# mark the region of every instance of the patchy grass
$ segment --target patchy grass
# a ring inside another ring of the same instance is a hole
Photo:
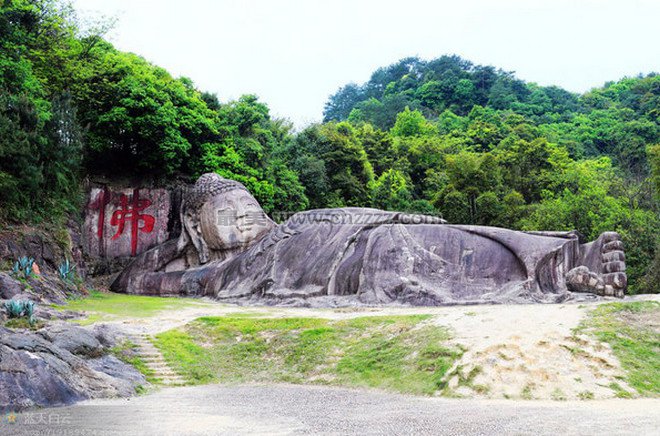
[[[621,398],[632,398],[633,396],[632,394],[621,387],[618,383],[614,382],[613,382],[609,384],[609,388],[613,390],[616,394],[616,397]]]
[[[552,399],[556,401],[565,401],[567,400],[566,396],[561,389],[557,388],[552,392],[551,397]]]
[[[660,303],[653,301],[644,302],[612,303],[598,306],[580,326],[577,331],[594,335],[598,340],[608,343],[626,371],[625,381],[641,395],[645,396],[656,397],[660,396],[660,317]],[[619,385],[611,387],[616,391],[618,396],[625,396],[624,390]]]
[[[192,384],[216,382],[276,382],[305,383],[382,388],[394,391],[421,394],[431,394],[443,388],[443,377],[462,351],[448,345],[449,333],[445,328],[424,324],[429,315],[414,316],[364,317],[338,321],[315,318],[287,318],[211,317],[200,318],[181,329],[176,329],[157,335],[154,342],[170,365]]]
[[[138,318],[153,317],[163,311],[206,304],[190,299],[171,297],[156,297],[121,294],[92,291],[87,298],[72,299],[66,305],[52,306],[59,310],[84,311],[87,315],[86,319],[73,321],[86,325],[118,318]]]
[[[38,330],[44,326],[44,322],[38,320],[34,323],[30,323],[29,319],[25,317],[21,317],[19,318],[10,318],[4,322],[4,327],[12,329],[27,329],[35,331]]]
[[[594,399],[594,395],[593,392],[586,390],[579,393],[578,394],[578,398],[582,400],[592,400]]]
[[[458,381],[456,386],[453,390],[449,386],[445,385],[442,394],[449,397],[462,397],[462,395],[456,392],[456,389],[462,387],[466,387],[478,394],[484,395],[490,392],[490,386],[481,384],[476,384],[475,381],[476,377],[483,372],[483,368],[480,366],[476,366],[467,371],[463,365],[458,365],[445,379],[451,379],[455,376]]]
[[[528,400],[532,400],[533,398],[533,392],[534,384],[530,383],[527,383],[523,388],[520,395],[522,399]]]

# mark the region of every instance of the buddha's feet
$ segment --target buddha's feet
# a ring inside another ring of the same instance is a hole
[[[615,232],[607,232],[602,234],[597,242],[600,246],[601,264],[600,272],[591,271],[588,267],[584,266],[577,267],[568,272],[566,276],[566,280],[567,288],[573,292],[593,293],[599,295],[608,296],[623,297],[627,286],[627,280],[624,247],[619,234]]]

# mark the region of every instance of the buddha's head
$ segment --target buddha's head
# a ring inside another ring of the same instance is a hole
[[[183,230],[179,245],[183,249],[190,241],[197,251],[200,264],[223,257],[222,252],[240,251],[246,249],[274,227],[275,223],[267,216],[257,201],[241,183],[224,178],[214,173],[208,173],[201,176],[196,183],[192,191],[187,195],[182,210],[182,218]]]

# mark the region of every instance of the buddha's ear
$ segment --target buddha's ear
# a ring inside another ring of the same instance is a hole
[[[195,219],[194,215],[187,213],[182,213],[182,232],[176,248],[182,252],[192,243],[198,255],[199,263],[202,264],[207,263],[209,259],[209,251],[201,231],[199,219]]]
[[[181,204],[181,209],[179,214],[180,218],[181,226],[181,233],[177,245],[177,250],[178,254],[182,253],[189,244],[190,244],[191,240],[186,224],[186,216],[185,212],[186,206],[185,201]]]

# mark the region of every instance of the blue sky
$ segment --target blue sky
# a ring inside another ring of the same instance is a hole
[[[217,93],[222,102],[252,92],[269,105],[274,116],[290,118],[298,127],[321,119],[323,106],[329,95],[348,82],[364,83],[376,68],[387,65],[403,57],[416,55],[428,59],[445,54],[457,54],[476,63],[493,65],[515,73],[522,79],[545,85],[555,84],[577,92],[582,92],[610,80],[660,70],[660,0],[463,0],[459,1],[315,0],[73,0],[82,17],[97,15],[116,16],[119,21],[108,37],[119,49],[134,52],[180,76],[190,77],[200,89]]]

